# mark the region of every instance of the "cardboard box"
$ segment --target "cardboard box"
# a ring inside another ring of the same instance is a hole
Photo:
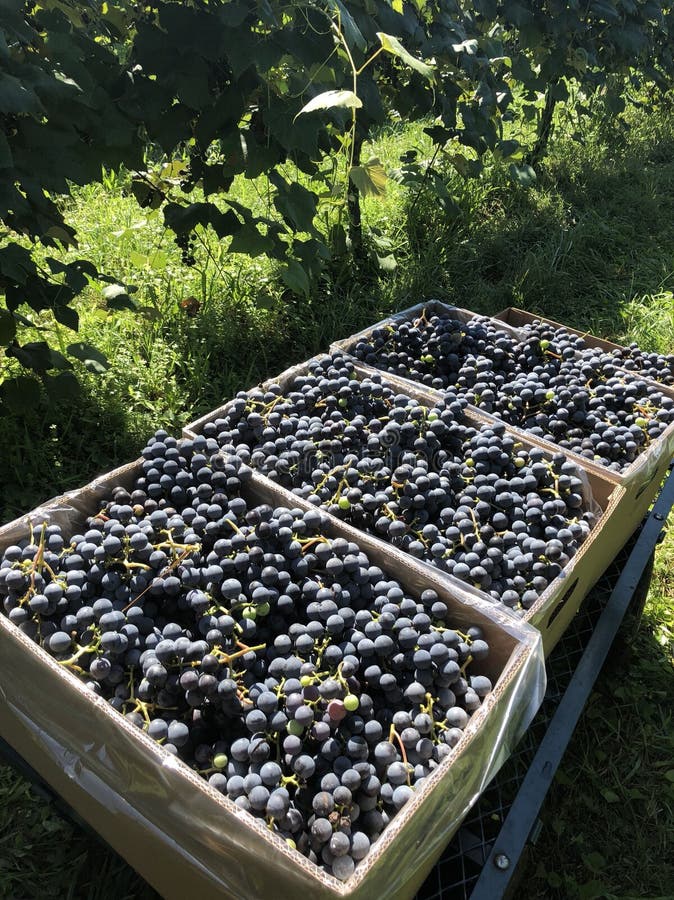
[[[674,423],[672,423],[659,438],[626,469],[619,473],[549,441],[536,437],[537,443],[553,452],[562,452],[588,471],[594,471],[615,484],[624,488],[624,494],[611,526],[616,532],[616,552],[624,545],[646,514],[664,477],[674,452]],[[391,323],[411,320],[426,309],[432,313],[451,314],[466,322],[476,314],[435,301],[430,301],[412,307],[386,319],[346,339],[332,345],[332,351],[348,353],[357,340],[371,334],[374,329]],[[510,306],[489,320],[494,324],[502,323],[510,334],[519,338],[523,335],[522,327],[534,321],[543,321],[584,337],[589,345],[608,351],[620,349],[620,345],[582,333],[552,320]],[[417,385],[414,381],[385,372],[386,377],[404,390]],[[650,381],[654,390],[674,399],[674,388]],[[524,438],[528,433],[520,427],[509,425],[512,431]],[[475,408],[479,414],[492,421],[498,418]],[[441,397],[443,392],[437,392],[437,398]]]
[[[558,448],[571,458],[582,463],[587,470],[597,472],[624,488],[624,495],[614,517],[614,528],[618,529],[625,542],[638,526],[650,507],[664,478],[674,453],[674,423],[671,423],[660,436],[623,471],[619,473],[564,448]],[[561,327],[585,338],[588,345],[609,351],[621,348],[618,344],[588,335],[546,318],[510,306],[495,317],[516,328],[538,321]],[[636,375],[652,386],[652,390],[674,400],[674,388],[640,376],[638,372],[623,370],[626,374]],[[524,434],[524,430],[514,429]]]
[[[623,503],[624,490],[615,479],[609,479],[600,471],[586,467],[581,457],[574,457],[579,474],[586,482],[586,500],[589,505],[596,504],[599,519],[591,534],[558,578],[541,594],[537,601],[523,616],[526,621],[541,631],[546,657],[554,647],[570,623],[588,592],[629,537],[613,525],[616,508]],[[444,397],[442,393],[354,362],[355,370],[360,377],[378,376],[398,393],[407,395],[426,405],[433,405]],[[454,589],[466,591],[488,603],[496,602],[483,592],[433,567],[428,563],[421,563],[428,569],[429,577],[445,581]],[[279,385],[283,391],[287,390],[297,377],[305,373],[313,360],[291,367],[276,378],[267,380],[261,387],[266,388],[273,384]],[[523,432],[506,426],[507,433],[515,436],[523,447],[541,447],[549,457],[560,449]],[[184,437],[194,437],[202,432],[205,425],[225,415],[234,401],[230,401],[222,407],[210,414],[201,418],[183,431]],[[498,420],[470,407],[466,411],[466,418],[475,427],[492,424]],[[309,508],[315,508],[312,504],[287,491],[286,499]],[[349,530],[352,540],[358,541],[365,533],[344,522],[342,526]],[[393,547],[392,551],[402,558],[409,558],[403,552]],[[370,537],[387,548],[393,546],[378,538]],[[256,477],[268,484],[274,484],[261,474]],[[321,359],[326,355],[320,355],[313,359]]]
[[[267,826],[212,789],[205,780],[127,720],[15,627],[4,615],[0,615],[0,734],[41,777],[156,889],[168,900],[190,897],[268,900],[272,897],[305,896],[318,899],[411,898],[475,800],[509,754],[541,703],[546,683],[539,635],[531,628],[496,609],[439,583],[436,588],[458,626],[481,625],[493,650],[483,669],[493,680],[495,688],[469,722],[461,741],[395,818],[347,883],[338,881],[285,844]],[[73,534],[117,484],[129,487],[141,461],[114,471],[0,529],[0,550],[26,536],[30,523],[54,522]],[[365,536],[359,543],[372,559],[416,595],[428,585],[425,569],[408,560],[401,561]],[[250,502],[278,503],[284,495],[275,488],[258,482],[243,492]],[[339,523],[329,522],[328,533],[333,536],[344,533]]]

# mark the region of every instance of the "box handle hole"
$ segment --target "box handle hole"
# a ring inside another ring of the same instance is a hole
[[[548,626],[549,628],[560,613],[575,590],[578,584],[579,579],[577,577],[566,590],[551,613],[548,622]]]

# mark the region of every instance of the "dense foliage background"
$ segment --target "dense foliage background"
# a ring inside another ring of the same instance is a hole
[[[144,210],[161,210],[164,225],[173,232],[185,264],[194,263],[194,244],[207,231],[216,235],[230,253],[272,259],[274,275],[294,296],[309,297],[329,269],[347,257],[361,264],[369,249],[382,269],[392,266],[387,244],[363,228],[360,198],[384,194],[388,174],[376,155],[361,158],[363,145],[377,128],[397,122],[420,122],[432,143],[430,159],[420,160],[414,146],[403,151],[400,181],[430,191],[449,217],[457,204],[438,171],[449,165],[466,178],[490,178],[490,162],[508,159],[512,179],[529,185],[545,152],[556,105],[563,104],[569,116],[620,115],[632,94],[667,87],[672,73],[671,10],[666,0],[592,0],[586,2],[495,0],[350,0],[271,2],[267,0],[164,0],[154,3],[5,0],[0,11],[0,217],[5,228],[0,241],[0,343],[21,368],[3,368],[0,401],[13,408],[38,399],[42,386],[52,398],[74,395],[73,359],[99,371],[108,364],[98,349],[67,335],[78,330],[79,314],[71,303],[86,287],[96,288],[109,309],[138,308],[110,258],[98,267],[81,249],[66,198],[76,185],[89,185],[120,171],[131,173],[127,186]],[[241,202],[236,180],[258,181],[265,176],[259,204]],[[54,326],[62,326],[67,333],[54,342]]]

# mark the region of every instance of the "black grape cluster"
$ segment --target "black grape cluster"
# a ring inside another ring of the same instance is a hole
[[[478,588],[512,609],[527,610],[558,575],[587,537],[596,518],[585,502],[577,468],[560,453],[549,459],[537,447],[528,450],[518,444],[501,423],[474,428],[464,415],[465,403],[447,393],[444,401],[431,408],[382,386],[376,375],[359,381],[349,360],[336,355],[315,361],[283,393],[278,385],[238,396],[224,416],[204,427],[204,434],[229,451],[233,450],[266,476],[323,509]]]
[[[643,378],[619,369],[614,362],[614,357],[599,350],[587,349],[571,354],[570,349],[582,339],[562,330],[560,337],[547,325],[529,327],[526,348],[537,347],[544,357],[543,361],[529,369],[518,360],[518,372],[498,386],[497,396],[489,410],[503,420],[615,471],[622,472],[674,421],[674,400],[656,390]],[[470,403],[480,399],[467,396]]]
[[[373,330],[371,334],[358,340],[348,351],[358,360],[374,367],[441,391],[449,387],[458,389],[475,388],[478,393],[488,389],[496,374],[512,372],[511,358],[516,342],[512,334],[498,328],[489,318],[477,316],[464,323],[450,314],[424,314],[412,321],[403,321],[381,326]]]
[[[413,597],[350,541],[323,536],[324,516],[317,510],[288,509],[248,503],[242,494],[251,470],[237,458],[211,452],[213,443],[202,437],[180,444],[160,431],[145,449],[141,474],[129,491],[118,486],[81,533],[67,535],[56,525],[37,526],[25,540],[6,549],[0,564],[0,595],[8,619],[121,714],[206,778],[212,787],[261,820],[290,845],[341,880],[348,878],[396,813],[406,805],[461,738],[467,722],[493,688],[485,672],[490,648],[480,627],[459,630],[435,590]]]
[[[651,388],[643,377],[654,372],[667,384],[671,375],[671,359],[630,349],[610,354],[587,347],[583,338],[562,328],[535,321],[524,328],[521,340],[483,325],[480,319],[463,324],[450,316],[433,315],[410,322],[396,323],[376,329],[370,340],[360,339],[351,350],[358,360],[444,391],[538,437],[542,437],[613,470],[623,472],[674,420],[674,405],[670,398]],[[629,362],[629,368],[643,369],[642,377],[619,368]],[[451,346],[454,339],[459,347],[466,344],[471,352],[457,353]],[[474,331],[485,328],[478,343],[474,339]]]
[[[662,354],[641,350],[637,344],[633,342],[623,347],[605,351],[588,347],[584,339],[569,332],[565,329],[545,324],[545,328],[549,338],[557,341],[566,339],[573,340],[577,349],[582,352],[582,356],[600,356],[603,362],[619,369],[637,373],[643,377],[656,381],[669,386],[674,385],[674,354]],[[540,328],[542,323],[536,322],[524,327],[524,332]]]

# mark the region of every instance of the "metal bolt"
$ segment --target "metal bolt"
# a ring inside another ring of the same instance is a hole
[[[494,862],[497,868],[501,870],[505,870],[509,868],[510,864],[510,860],[508,856],[502,853],[495,856]]]

